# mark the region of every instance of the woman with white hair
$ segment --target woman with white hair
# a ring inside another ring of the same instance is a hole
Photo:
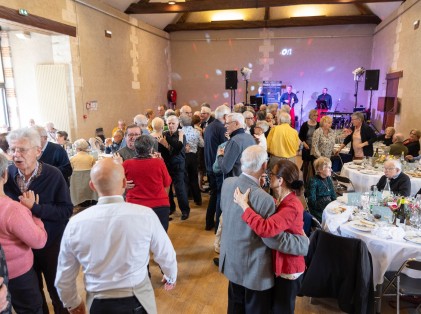
[[[73,169],[75,171],[90,170],[93,166],[95,164],[95,160],[93,156],[88,153],[87,151],[89,147],[89,143],[84,139],[77,139],[79,140],[75,141],[73,145],[76,151],[76,154],[70,158],[70,162]]]

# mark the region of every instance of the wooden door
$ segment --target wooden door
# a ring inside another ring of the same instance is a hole
[[[394,99],[393,107],[390,107],[385,110],[383,118],[383,122],[382,129],[385,129],[390,126],[394,127],[395,115],[399,109],[399,101],[397,96],[398,92],[399,80],[403,75],[403,70],[398,72],[388,73],[386,76],[387,85],[386,86],[386,97],[390,97]]]

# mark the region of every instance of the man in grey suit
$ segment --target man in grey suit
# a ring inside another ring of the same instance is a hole
[[[243,210],[233,200],[234,191],[238,186],[243,193],[250,188],[249,200],[252,208],[265,218],[271,216],[275,211],[275,204],[273,198],[260,187],[259,180],[267,167],[267,152],[260,146],[254,145],[245,149],[241,158],[241,169],[243,173],[238,177],[227,178],[224,182],[222,188],[221,207],[223,214],[224,227],[222,233],[219,268],[222,273],[229,279],[228,300],[228,313],[270,313],[272,295],[271,289],[274,285],[274,272],[271,249],[294,255],[307,255],[309,241],[306,236],[293,235],[285,232],[273,238],[259,238],[242,219]]]
[[[218,155],[217,160],[225,178],[235,176],[239,176],[241,173],[241,163],[240,161],[241,155],[246,148],[256,144],[253,136],[245,132],[244,128],[245,124],[245,120],[243,115],[239,113],[231,113],[225,116],[225,126],[230,137],[225,147],[218,150]]]

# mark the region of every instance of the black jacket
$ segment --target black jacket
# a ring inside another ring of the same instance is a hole
[[[365,243],[358,239],[342,237],[318,230],[310,237],[310,246],[306,260],[307,270],[304,276],[300,294],[311,297],[332,298],[337,299],[340,309],[347,313],[373,313],[374,309],[374,297],[373,274],[372,259]]]
[[[374,152],[373,150],[373,146],[371,142],[369,141],[376,137],[376,135],[374,131],[368,124],[364,123],[363,123],[361,127],[361,142],[363,143],[367,141],[368,141],[369,145],[363,147],[363,150],[364,156],[369,156],[369,157],[373,156]],[[343,144],[346,145],[351,142],[351,147],[350,152],[351,156],[354,156],[354,150],[352,144],[352,138],[355,128],[356,127],[352,127],[352,133],[345,138]]]
[[[309,129],[308,125],[308,121],[307,121],[303,123],[299,131],[299,137],[302,142],[307,140],[307,134]],[[305,160],[313,160],[314,158],[310,155],[311,147],[308,150],[303,147],[302,152],[302,159]],[[316,125],[315,129],[319,128],[319,122],[317,122]]]
[[[409,176],[401,172],[398,176],[397,178],[393,179],[390,180],[390,185],[391,191],[395,194],[403,196],[410,196],[411,192],[411,184]],[[381,191],[383,190],[386,184],[387,179],[385,175],[383,175],[380,179],[377,185],[378,190]]]

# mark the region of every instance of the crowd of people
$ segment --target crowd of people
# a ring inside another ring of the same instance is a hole
[[[191,206],[202,206],[202,193],[210,193],[203,229],[215,232],[215,251],[221,255],[214,262],[229,280],[228,313],[293,313],[305,267],[304,258],[308,249],[308,239],[303,233],[304,206],[300,198],[305,195],[310,213],[321,222],[324,207],[337,198],[331,177],[333,158],[349,143],[352,159],[360,159],[374,154],[373,143],[379,140],[390,147],[390,153],[399,156],[403,154],[408,161],[419,160],[421,131],[413,129],[408,138],[388,127],[384,135],[377,135],[358,111],[351,116],[352,128],[344,131],[343,143],[335,150],[336,134],[332,129],[332,118],[324,115],[318,123],[318,110],[312,110],[298,132],[293,126],[292,110],[297,98],[289,85],[281,104],[262,105],[257,109],[237,103],[232,110],[226,103],[212,110],[206,102],[195,113],[188,104],[175,111],[159,105],[156,116],[153,108],[135,116],[131,125],[121,118],[107,139],[102,128],[98,128],[94,137],[70,142],[67,131],[57,131],[52,123],[14,130],[0,137],[0,195],[3,201],[0,213],[0,243],[5,253],[8,273],[0,273],[0,279],[6,283],[0,290],[0,311],[11,305],[17,313],[49,313],[44,292],[49,293],[55,313],[85,313],[86,305],[91,313],[118,313],[123,308],[140,313],[156,313],[156,306],[148,273],[149,249],[154,253],[154,259],[161,266],[165,290],[174,289],[177,278],[177,264],[175,252],[167,232],[178,205],[182,222],[189,219]],[[74,216],[69,190],[70,178],[73,172],[91,170],[89,186],[99,195],[97,203]],[[402,195],[410,195],[410,178],[402,172],[399,160],[385,162],[385,174],[376,186],[381,190],[388,183],[393,191]],[[75,282],[81,265],[85,276],[86,304],[77,292]],[[302,163],[301,174],[295,158],[301,149]],[[111,157],[96,161],[99,151]],[[322,100],[331,106],[326,89]],[[205,190],[205,177],[209,185]]]

